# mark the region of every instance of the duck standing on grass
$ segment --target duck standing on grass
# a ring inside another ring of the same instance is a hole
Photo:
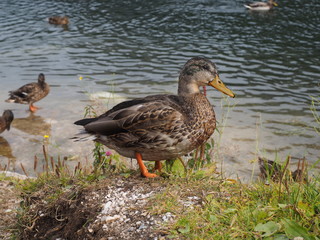
[[[208,140],[213,133],[216,125],[215,115],[212,106],[206,97],[200,92],[199,87],[209,85],[230,96],[235,97],[234,93],[223,84],[219,77],[215,64],[207,59],[199,57],[189,59],[180,72],[178,87],[178,95],[154,95],[143,98],[132,100],[122,102],[97,118],[93,118],[83,119],[75,122],[75,124],[84,126],[84,132],[93,136],[93,140],[101,143],[112,149],[116,150],[120,154],[129,158],[136,158],[142,175],[146,177],[157,177],[157,174],[149,173],[142,160],[155,161],[155,169],[160,171],[161,167],[160,160],[170,160],[186,154],[195,149]],[[83,138],[77,137],[78,140],[92,139],[92,138]]]
[[[268,2],[256,2],[250,3],[246,5],[243,5],[250,10],[257,11],[267,11],[271,9],[275,6],[279,6],[278,5],[274,0],[268,0]]]
[[[6,110],[2,113],[4,114],[0,117],[0,133],[5,132],[3,131],[8,130],[9,132],[11,123],[13,121],[14,117],[14,116],[11,110]]]
[[[14,91],[10,91],[9,94],[9,98],[5,101],[7,102],[14,103],[29,104],[29,111],[34,112],[39,108],[33,105],[33,104],[48,95],[50,89],[49,85],[45,82],[45,78],[44,74],[40,73],[38,77],[38,82],[35,82],[27,84]]]

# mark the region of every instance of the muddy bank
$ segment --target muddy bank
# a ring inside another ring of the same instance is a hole
[[[152,204],[152,198],[158,193],[164,190],[163,186],[158,182],[154,180],[144,179],[138,176],[132,176],[128,179],[120,176],[115,176],[110,179],[106,179],[93,184],[87,187],[79,186],[75,186],[65,192],[57,199],[51,202],[46,201],[50,195],[49,191],[43,189],[29,196],[24,196],[24,206],[30,209],[25,217],[28,221],[21,232],[21,239],[69,239],[67,240],[83,239],[167,239],[168,232],[163,227],[175,218],[168,212],[156,216],[149,211]]]

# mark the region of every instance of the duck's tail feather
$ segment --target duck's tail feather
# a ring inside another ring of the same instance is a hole
[[[5,100],[5,102],[12,103],[17,103],[28,104],[29,102],[24,100],[20,98],[14,98],[10,97],[9,99]]]
[[[9,94],[9,98],[6,100],[4,101],[11,103],[22,103],[26,104],[29,102],[25,99],[28,97],[28,93],[22,92],[18,92],[10,91]]]
[[[79,125],[84,126],[88,124],[88,123],[92,123],[91,122],[96,120],[96,118],[85,118],[87,119],[82,119],[75,122],[74,123],[75,125]]]
[[[16,100],[10,97],[9,99],[5,100],[5,102],[12,103],[14,103]]]
[[[90,141],[88,140],[92,141],[96,141],[97,137],[96,135],[93,135],[84,130],[81,131],[75,136],[69,139],[75,140],[73,141],[78,142],[79,142]]]

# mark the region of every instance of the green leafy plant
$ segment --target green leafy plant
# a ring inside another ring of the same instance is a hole
[[[94,171],[96,175],[97,175],[101,173],[105,175],[108,172],[127,172],[127,168],[125,164],[122,160],[119,154],[114,153],[110,150],[106,151],[104,146],[100,143],[96,142],[95,144],[95,148],[93,149],[94,163],[93,161]]]
[[[127,168],[124,162],[121,158],[120,155],[115,153],[110,150],[109,150],[102,144],[98,142],[95,142],[95,145],[92,151],[93,156],[94,160],[93,162],[94,172],[97,177],[101,172],[104,176],[105,175],[109,172],[127,172]],[[97,114],[94,108],[90,105],[89,105],[85,107],[85,112],[84,117],[97,117]]]

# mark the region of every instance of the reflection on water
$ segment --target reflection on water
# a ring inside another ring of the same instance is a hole
[[[5,135],[18,161],[25,162],[33,159],[34,153],[38,153],[42,146],[26,139],[36,139],[40,144],[47,127],[51,132],[51,138],[55,143],[57,154],[66,154],[82,156],[84,152],[77,145],[67,141],[79,130],[72,123],[84,116],[84,108],[88,102],[88,96],[107,91],[128,99],[154,94],[167,93],[176,93],[178,73],[182,65],[191,57],[201,55],[213,60],[218,66],[221,79],[236,93],[237,97],[229,101],[230,105],[235,105],[226,117],[227,110],[221,110],[228,102],[221,99],[221,95],[213,90],[208,89],[209,100],[214,104],[218,121],[227,120],[220,143],[223,154],[218,161],[223,161],[228,170],[236,174],[251,175],[252,162],[259,154],[273,160],[276,154],[283,160],[288,154],[301,158],[305,156],[311,164],[319,159],[320,145],[320,136],[313,130],[317,124],[310,110],[311,96],[318,98],[320,85],[319,32],[320,19],[318,11],[320,4],[319,0],[306,0],[284,1],[271,12],[255,13],[246,10],[243,6],[246,0],[199,0],[189,1],[185,0],[121,1],[114,0],[70,1],[25,0],[15,1],[0,1],[0,61],[1,90],[0,88],[0,109],[12,109],[19,118],[26,118],[21,106],[9,105],[1,100],[7,98],[7,92],[33,80],[35,74],[43,72],[52,88],[51,93],[39,103],[42,108],[36,114],[46,120],[34,125],[17,124],[15,130]],[[70,23],[67,29],[49,24],[45,19],[53,14],[70,16]],[[27,150],[27,154],[21,154],[21,147]],[[39,121],[35,118],[27,123]],[[84,77],[82,81],[78,80],[80,75]],[[217,131],[214,137],[219,138]]]
[[[93,147],[93,142],[74,143],[70,138],[76,134],[77,130],[76,126],[73,125],[73,121],[67,116],[56,121],[56,112],[52,109],[41,109],[36,114],[28,112],[21,105],[21,110],[18,109],[14,110],[16,117],[11,126],[11,130],[0,138],[0,163],[2,167],[9,164],[9,170],[13,170],[20,173],[24,173],[21,168],[21,163],[29,175],[35,175],[33,167],[35,158],[39,159],[38,165],[41,167],[44,163],[43,145],[46,146],[48,156],[53,156],[55,161],[59,158],[66,158],[72,161],[68,163],[72,166],[75,165],[77,161],[88,161],[91,156],[91,151]],[[75,107],[73,111],[80,112],[80,108]],[[69,114],[72,110],[68,110]],[[43,117],[45,114],[47,117]]]
[[[6,158],[11,162],[15,162],[16,158],[12,153],[12,150],[10,145],[6,139],[4,137],[0,136],[0,156],[2,156]]]
[[[26,113],[29,115],[26,117],[19,117],[15,118],[11,125],[11,129],[10,132],[6,133],[6,140],[4,137],[0,137],[0,162],[1,166],[6,165],[6,170],[16,171],[19,166],[16,160],[24,165],[29,164],[23,161],[23,157],[27,156],[34,160],[35,150],[34,146],[41,146],[41,142],[44,135],[47,135],[51,133],[51,124],[49,123],[43,118],[32,113]]]
[[[51,131],[51,124],[47,122],[40,116],[35,115],[34,113],[30,113],[28,117],[24,118],[17,118],[13,121],[12,126],[13,127],[30,135],[35,135],[39,136],[50,135]]]

